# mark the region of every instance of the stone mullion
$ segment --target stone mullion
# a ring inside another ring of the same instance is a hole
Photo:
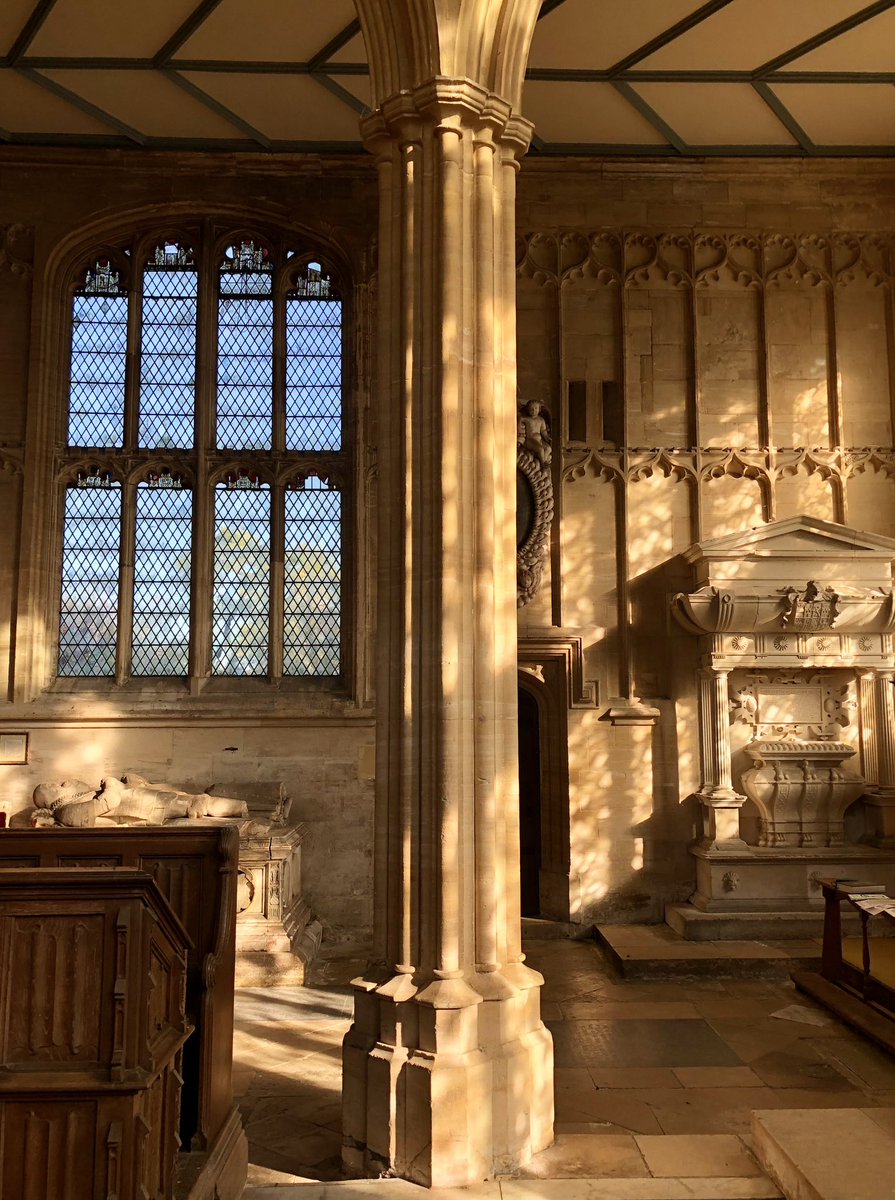
[[[190,687],[194,695],[204,686],[211,673],[212,613],[213,550],[214,494],[209,476],[214,458],[215,436],[215,415],[217,308],[217,272],[208,251],[210,239],[206,229],[206,250],[200,267],[197,326],[197,355],[194,432],[196,470],[194,490],[191,595]]]
[[[130,479],[122,487],[120,561],[117,624],[115,680],[120,685],[130,677],[132,660],[133,614],[136,531],[136,482]]]
[[[283,676],[284,650],[284,606],[285,556],[285,485],[278,481],[270,488],[271,554],[271,564],[269,584],[269,599],[268,672],[271,681],[279,681]]]
[[[139,428],[140,388],[142,364],[142,306],[144,278],[142,268],[138,269],[135,264],[134,278],[129,293],[127,332],[127,339],[123,433],[123,446],[126,452],[132,452],[138,446]]]

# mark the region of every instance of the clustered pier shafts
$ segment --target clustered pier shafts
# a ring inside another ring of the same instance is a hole
[[[520,936],[517,731],[515,486],[517,427],[515,356],[515,178],[531,129],[501,98],[469,80],[437,78],[385,102],[364,124],[365,141],[377,157],[380,186],[378,405],[380,461],[379,666],[376,846],[376,968],[356,982],[355,1020],[344,1044],[344,1159],[349,1170],[369,1175],[388,1170],[428,1185],[465,1185],[521,1164],[552,1141],[552,1041],[540,1017],[540,976],[525,965]]]

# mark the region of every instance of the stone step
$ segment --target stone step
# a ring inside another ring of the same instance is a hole
[[[779,1186],[788,1200],[893,1200],[895,1196],[895,1139],[888,1130],[895,1129],[895,1110],[821,1109],[799,1110],[779,1110],[754,1111],[752,1124],[754,1152],[763,1167]]]
[[[824,916],[821,912],[704,912],[689,904],[667,904],[665,910],[665,922],[678,934],[690,941],[708,941],[731,940],[741,941],[816,940],[819,960]],[[842,912],[842,916],[846,931],[858,933],[860,929],[860,920],[857,913]]]
[[[781,1192],[766,1177],[580,1178],[556,1179],[503,1179],[468,1188],[442,1188],[424,1189],[401,1180],[390,1179],[317,1183],[309,1181],[298,1185],[278,1185],[246,1188],[242,1200],[419,1200],[422,1196],[426,1200],[781,1200]],[[855,1193],[849,1200],[860,1200]],[[889,1194],[881,1193],[880,1200]]]
[[[722,940],[690,941],[664,923],[660,925],[602,925],[595,927],[595,939],[614,968],[624,977],[629,979],[675,977],[682,974],[696,976],[720,976],[734,978],[788,978],[793,970],[814,968],[819,964],[820,944],[798,940],[773,944],[755,940],[726,941]]]

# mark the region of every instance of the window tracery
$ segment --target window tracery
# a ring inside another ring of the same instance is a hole
[[[88,255],[72,290],[69,390],[64,485],[58,676],[92,678],[255,676],[276,682],[293,677],[336,679],[342,674],[344,627],[343,540],[347,451],[343,434],[344,316],[341,294],[332,272],[318,259],[252,233],[237,233],[211,243],[189,229],[136,240],[131,247]],[[82,466],[86,449],[104,466]]]

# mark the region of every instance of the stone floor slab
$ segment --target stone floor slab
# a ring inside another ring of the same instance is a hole
[[[635,1139],[652,1175],[658,1177],[678,1177],[685,1175],[696,1177],[739,1177],[760,1176],[764,1173],[739,1137],[731,1135],[679,1135],[675,1136],[639,1136]]]
[[[694,1066],[727,1066],[740,1065],[741,1060],[705,1021],[700,1019],[666,1020],[606,1020],[547,1022],[553,1035],[556,1066],[663,1067]]]

